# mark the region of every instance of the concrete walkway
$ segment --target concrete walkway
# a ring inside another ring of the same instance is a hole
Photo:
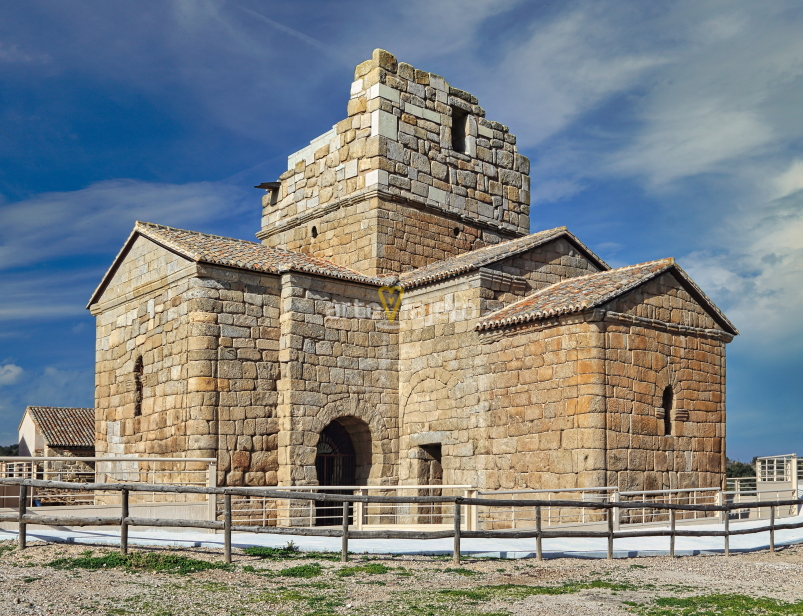
[[[439,555],[452,554],[453,538],[427,540],[353,539],[349,541],[349,551],[355,553]],[[129,530],[129,545],[218,548],[223,548],[223,535],[206,532],[172,532],[154,531],[136,532]],[[340,551],[341,539],[337,537],[315,537],[246,533],[233,533],[232,543],[235,548],[254,546],[281,547],[292,541],[303,551]],[[535,539],[463,539],[461,543],[463,556],[522,558],[535,557]],[[119,545],[119,530],[61,530],[28,525],[27,541],[37,541],[105,545]],[[573,557],[578,558],[606,558],[608,541],[604,538],[560,538],[543,540],[543,554],[545,558]],[[668,555],[669,537],[619,538],[614,541],[614,558]],[[676,537],[676,556],[724,553],[724,537]],[[731,553],[761,550],[769,548],[769,532],[729,537]],[[799,529],[776,531],[776,546],[803,543],[803,528]],[[743,522],[731,522],[730,530],[768,525],[767,519]],[[707,523],[703,525],[684,525],[678,530],[724,530],[724,525]],[[17,540],[17,531],[0,529],[0,540]],[[779,519],[778,523],[803,522],[803,515]],[[657,525],[649,529],[663,528]]]

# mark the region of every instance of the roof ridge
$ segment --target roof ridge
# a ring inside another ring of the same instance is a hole
[[[609,269],[608,265],[569,231],[565,225],[532,233],[525,236],[490,245],[434,262],[399,276],[400,283],[407,289],[449,278],[478,269],[484,266],[516,255],[562,236],[566,236],[589,260],[594,262],[603,269]]]
[[[160,224],[137,220],[135,223],[135,231],[141,226],[153,227],[170,231],[175,231],[197,235],[211,238],[235,241],[249,244],[257,246],[263,246],[266,248],[270,248],[260,243],[227,236],[222,236],[196,231],[178,228]]]
[[[306,260],[317,262],[349,271],[361,277],[373,278],[362,273],[347,266],[337,264],[329,260],[300,252],[282,248],[267,246],[261,243],[242,239],[205,233],[162,225],[155,223],[140,221],[136,221],[135,228],[142,226],[153,227],[170,231],[185,233],[204,237],[241,243],[256,247],[267,252],[290,256],[299,256]],[[175,240],[169,239],[169,241],[175,242]],[[198,260],[203,260],[200,256]]]
[[[674,267],[677,267],[673,256],[620,267],[565,279],[538,290],[534,293],[487,315],[478,321],[476,329],[481,330],[497,328],[565,314],[569,314],[584,311],[606,303],[626,293]],[[582,298],[567,301],[566,305],[529,312],[525,310],[516,315],[521,308],[539,298],[547,295],[561,286],[570,287],[594,278],[602,280],[613,277],[626,271],[660,264],[661,268],[647,272],[631,281],[622,283],[594,298]]]
[[[295,251],[267,246],[251,241],[176,228],[143,221],[136,221],[133,230],[88,302],[87,308],[92,306],[103,293],[126,254],[138,237],[143,237],[190,261],[276,275],[280,275],[288,272],[324,276],[329,278],[376,286],[397,283],[398,276],[369,276],[347,266],[319,257]]]

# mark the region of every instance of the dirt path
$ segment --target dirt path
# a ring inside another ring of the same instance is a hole
[[[33,543],[23,553],[0,543],[0,614],[71,614],[159,616],[278,614],[321,616],[349,613],[358,616],[464,616],[516,614],[536,615],[637,614],[660,616],[695,614],[803,614],[803,547],[790,547],[770,556],[767,552],[729,557],[648,558],[610,561],[567,559],[545,561],[525,560],[467,559],[456,569],[448,559],[425,557],[353,556],[350,563],[341,564],[333,554],[307,555],[290,551],[259,556],[236,552],[233,566],[224,567],[220,551],[196,549],[166,550],[137,549],[125,560],[113,549],[74,545]]]

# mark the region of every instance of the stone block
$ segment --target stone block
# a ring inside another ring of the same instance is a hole
[[[367,102],[366,97],[359,97],[350,99],[347,106],[347,110],[348,116],[352,116],[366,112],[367,106]]]
[[[381,110],[377,110],[370,113],[371,121],[371,136],[382,136],[394,141],[397,141],[398,129],[398,121],[395,115]]]
[[[386,70],[391,73],[396,73],[398,64],[396,57],[391,53],[381,49],[374,49],[372,56],[372,61],[374,65]]]
[[[244,471],[249,469],[251,460],[251,456],[250,452],[244,451],[234,451],[231,457],[232,468],[236,471]]]

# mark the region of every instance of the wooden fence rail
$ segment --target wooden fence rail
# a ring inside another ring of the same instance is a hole
[[[330,537],[341,537],[341,559],[348,560],[348,539],[436,539],[453,537],[453,561],[460,563],[461,538],[536,538],[536,557],[542,560],[542,540],[546,538],[607,538],[607,558],[613,558],[613,541],[617,539],[668,536],[670,540],[670,556],[675,556],[675,537],[724,537],[724,555],[729,556],[729,536],[770,532],[770,551],[775,550],[775,531],[803,528],[803,522],[777,524],[775,520],[776,507],[803,505],[803,499],[698,505],[650,502],[604,502],[561,500],[529,500],[473,498],[457,496],[387,496],[349,495],[233,487],[214,487],[163,485],[136,483],[80,483],[14,478],[0,478],[0,484],[20,485],[18,512],[0,513],[0,522],[17,521],[19,526],[18,544],[20,549],[26,548],[27,525],[92,526],[121,526],[120,550],[125,554],[128,548],[128,530],[130,526],[194,528],[224,531],[224,560],[231,563],[231,532],[241,532]],[[235,525],[232,521],[232,495],[285,500],[301,500],[342,504],[342,527],[321,528]],[[390,530],[350,530],[348,523],[352,503],[366,503],[453,504],[454,530],[416,531]],[[121,493],[121,515],[100,517],[41,515],[28,513],[26,506],[28,487]],[[223,521],[130,517],[129,512],[129,492],[151,492],[185,494],[223,495],[224,499]],[[535,530],[506,530],[468,531],[461,528],[461,506],[512,507],[535,508]],[[567,507],[606,510],[607,530],[543,530],[542,525],[542,511],[543,507]],[[614,509],[667,509],[670,514],[670,529],[614,531]],[[725,530],[677,530],[676,525],[676,511],[725,512]],[[729,530],[729,511],[770,507],[770,525],[745,529]]]

